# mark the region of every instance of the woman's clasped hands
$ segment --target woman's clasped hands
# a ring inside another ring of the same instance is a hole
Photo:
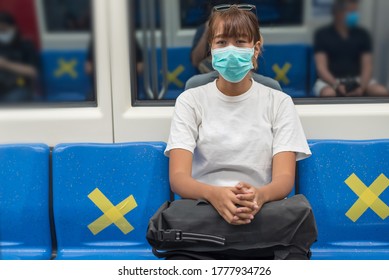
[[[209,198],[209,202],[213,205],[220,215],[229,223],[235,225],[242,225],[251,223],[257,213],[258,213],[264,202],[258,189],[248,183],[240,182],[233,187],[218,187],[214,188],[212,193]]]

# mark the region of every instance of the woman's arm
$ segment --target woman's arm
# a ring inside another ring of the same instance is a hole
[[[295,179],[296,159],[296,154],[293,152],[282,152],[277,154],[273,156],[272,171],[272,181],[268,184],[258,189],[257,190],[257,199],[264,203],[279,200],[284,198],[292,191],[294,184]]]
[[[251,209],[255,209],[256,205],[253,201],[242,201],[237,198],[236,189],[233,187],[217,187],[202,183],[196,180],[191,176],[192,168],[192,160],[193,156],[191,152],[183,149],[172,149],[170,152],[169,171],[169,175],[172,191],[184,198],[197,199],[203,199],[209,201],[215,208],[218,212],[228,223],[237,225],[242,224],[246,224],[250,222],[250,219],[240,219],[234,218],[236,214],[238,204]]]
[[[178,194],[183,198],[198,199],[203,199],[208,200],[209,193],[212,191],[212,186],[199,182],[193,179],[191,175],[192,165],[192,157],[193,157],[191,152],[183,149],[174,149],[170,151],[169,170],[169,177],[172,191]]]

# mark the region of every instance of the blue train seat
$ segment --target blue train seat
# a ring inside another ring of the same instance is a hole
[[[52,254],[52,248],[49,215],[49,147],[42,144],[4,144],[0,146],[0,259],[50,259]]]
[[[158,142],[140,143],[106,144],[61,144],[56,146],[53,151],[53,197],[54,217],[57,240],[57,259],[155,259],[145,237],[149,219],[162,204],[169,199],[170,191],[168,180],[168,160],[163,153],[166,144]]]
[[[318,140],[310,142],[312,157],[300,162],[298,167],[299,177],[299,192],[305,195],[311,203],[318,227],[318,241],[312,246],[312,259],[389,259],[389,160],[389,140],[353,141]]]
[[[43,82],[45,94],[45,99],[48,101],[56,101],[73,102],[86,100],[88,95],[92,89],[92,79],[85,74],[84,66],[86,59],[86,50],[49,50],[42,53],[43,71]]]

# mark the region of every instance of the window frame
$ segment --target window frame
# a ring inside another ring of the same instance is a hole
[[[50,31],[47,24],[45,6],[44,2],[48,0],[35,0],[37,13],[39,13],[39,19],[41,28],[40,32],[44,32],[45,34],[49,34],[70,35],[84,35],[89,33],[90,32],[84,31],[76,31],[72,30],[66,31]],[[92,3],[90,3],[91,7],[91,10],[93,10],[94,0],[88,0]],[[91,27],[93,30],[93,15],[91,12]]]

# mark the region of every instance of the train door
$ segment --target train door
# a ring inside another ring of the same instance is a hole
[[[174,100],[166,100],[169,70],[167,64],[167,45],[172,43],[171,33],[169,36],[167,30],[173,26],[167,26],[164,16],[167,9],[172,10],[170,24],[176,15],[173,10],[178,1],[156,1],[121,0],[117,1],[110,1],[110,15],[112,22],[110,33],[111,37],[112,84],[114,125],[114,142],[139,141],[167,141],[173,109]],[[176,83],[179,79],[180,73],[176,73]],[[180,84],[180,89],[175,88],[182,91],[183,84]],[[141,55],[138,50],[142,49]],[[130,63],[122,63],[128,61]]]

